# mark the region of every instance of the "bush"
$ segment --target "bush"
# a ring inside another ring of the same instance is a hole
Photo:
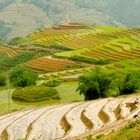
[[[12,94],[12,98],[15,100],[23,101],[32,102],[36,102],[48,100],[55,99],[60,99],[59,95],[57,90],[53,88],[44,86],[33,86],[29,87],[21,88],[15,90]]]
[[[20,44],[21,41],[22,43],[23,39],[22,37],[16,37],[12,39],[9,43],[9,45],[16,45]]]
[[[94,59],[81,56],[75,56],[77,55],[73,56],[70,58],[70,60],[75,61],[83,62],[93,64],[102,65],[109,64],[109,61],[107,60],[96,60]]]
[[[137,92],[138,89],[140,89],[140,71],[132,71],[120,76],[116,73],[106,74],[108,73],[102,72],[104,71],[98,68],[95,68],[95,69],[89,72],[85,73],[86,74],[80,77],[80,81],[79,86],[77,90],[81,92],[79,93],[82,94],[85,96],[85,100],[90,100],[94,99],[107,97],[112,96],[116,97],[117,96],[126,94],[130,94],[136,92]]]
[[[0,86],[5,86],[6,84],[6,78],[4,74],[0,74]]]
[[[86,67],[82,64],[78,64],[80,65],[67,66],[64,67],[65,70],[74,69],[82,68]]]
[[[101,98],[107,97],[107,92],[110,88],[111,83],[113,78],[113,76],[105,73],[100,69],[98,68],[96,68],[91,71],[86,73],[85,75],[81,76],[79,80],[80,80],[79,86],[77,90],[78,92],[79,90],[81,95],[82,93],[85,97],[85,100],[91,100]]]
[[[59,44],[55,44],[55,45],[50,46],[50,48],[53,48],[57,50],[63,50],[68,51],[73,50],[73,49],[63,46]]]
[[[121,95],[126,94],[130,94],[136,92],[140,87],[140,71],[134,71],[127,73],[123,78],[120,83],[119,86],[120,93]]]
[[[10,80],[13,84],[13,86],[18,87],[24,87],[34,85],[36,84],[37,76],[37,74],[29,70],[24,68],[25,67],[17,67],[13,69],[10,74]]]
[[[58,80],[51,80],[46,83],[43,83],[43,85],[50,87],[55,87],[60,85],[60,81]]]

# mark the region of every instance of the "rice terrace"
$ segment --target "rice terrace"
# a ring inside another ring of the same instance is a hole
[[[131,1],[129,0],[118,0],[114,1],[110,0],[103,1],[81,0],[73,0],[69,1],[61,0],[42,0],[38,1],[34,0],[0,0],[0,140],[140,140],[140,27],[139,10],[140,0]],[[128,7],[132,8],[129,11]]]

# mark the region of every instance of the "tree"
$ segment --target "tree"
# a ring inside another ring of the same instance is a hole
[[[109,90],[111,82],[112,82],[113,78],[114,77],[110,74],[108,74],[104,72],[99,68],[96,68],[86,73],[82,76],[81,76],[79,80],[80,80],[78,89],[76,90],[81,92],[79,93],[82,94],[85,96],[85,100],[91,100],[103,97],[107,97],[106,92]]]
[[[140,71],[132,71],[128,73],[123,77],[122,82],[121,81],[119,87],[120,93],[121,94],[128,94],[136,92],[136,90],[138,90],[140,86]]]
[[[36,84],[37,74],[23,67],[17,67],[13,69],[10,74],[10,80],[13,84],[13,86],[20,87],[26,87],[31,85],[35,85]]]

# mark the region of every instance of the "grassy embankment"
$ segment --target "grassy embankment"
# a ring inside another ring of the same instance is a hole
[[[138,119],[136,120],[130,121],[129,124],[128,124],[123,128],[122,128],[119,130],[115,132],[112,131],[110,134],[106,135],[107,136],[101,135],[97,136],[96,140],[139,140],[140,138],[140,132],[139,134],[140,130],[140,119]],[[90,137],[86,140],[92,140]]]
[[[54,104],[63,103],[68,103],[78,101],[82,101],[84,99],[83,96],[79,95],[80,94],[76,92],[76,91],[78,84],[77,82],[67,82],[63,83],[57,87],[55,88],[58,90],[61,100],[52,100],[40,102],[29,103],[25,102],[16,101],[16,102],[11,99],[11,97],[10,98],[9,103],[8,100],[8,94],[9,92],[10,94],[10,97],[13,90],[10,90],[10,91],[5,89],[7,88],[5,87],[1,87],[0,90],[0,114],[7,113],[7,112],[11,112],[11,111],[23,108],[33,107],[38,106],[45,106]]]

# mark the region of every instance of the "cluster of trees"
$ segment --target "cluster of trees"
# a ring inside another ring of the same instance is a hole
[[[125,94],[130,94],[136,92],[140,89],[140,71],[131,71],[126,73],[122,75],[117,73],[108,73],[99,68],[96,68],[92,70],[88,72],[87,72],[82,76],[80,78],[79,86],[77,90],[78,92],[79,90],[80,94],[83,94],[85,98],[85,100],[90,100],[112,96],[117,96]]]
[[[56,84],[60,84],[55,81],[49,82],[48,81],[47,85],[41,86],[37,86],[36,83],[38,77],[37,73],[35,73],[23,67],[16,67],[10,72],[9,77],[10,81],[14,87],[18,87],[12,94],[12,98],[17,100],[31,102],[37,102],[47,100],[56,99],[60,99],[59,94],[57,90],[53,88],[55,85]]]
[[[54,99],[56,100],[60,99],[58,91],[54,88],[54,87],[60,84],[60,81],[55,80],[49,81],[46,84],[39,86],[36,85],[36,82],[38,78],[38,74],[31,71],[25,68],[26,67],[19,66],[14,68],[9,72],[9,76],[8,76],[6,76],[6,74],[0,74],[0,86],[6,86],[6,84],[11,85],[17,89],[12,93],[12,98],[16,100],[31,102],[37,102],[46,100],[50,100]],[[8,77],[9,77],[9,81],[8,78]],[[9,84],[7,83],[10,82]]]
[[[15,68],[11,71],[9,75],[10,81],[14,87],[25,87],[29,86],[34,85],[36,84],[37,76],[38,78],[37,74],[23,67],[17,67]]]
[[[37,84],[36,83],[36,81],[38,77],[37,74],[23,67],[15,67],[9,74],[9,80],[8,81],[8,77],[7,74],[3,73],[0,73],[0,86],[6,86],[6,83],[7,85],[9,81],[10,79],[10,85],[11,83],[13,87],[25,87],[33,85]]]
[[[118,72],[111,73],[107,72],[102,69],[98,68],[96,68],[87,72],[82,76],[79,79],[79,85],[77,89],[80,93],[84,95],[86,101],[87,100],[91,100],[95,99],[108,97],[113,96],[117,96],[121,95],[134,93],[140,90],[140,72],[139,70],[131,71],[121,74],[116,73]],[[37,84],[36,83],[38,76],[37,74],[23,67],[15,67],[9,74],[9,78],[10,82],[14,87],[18,87],[18,88],[13,95],[15,97],[22,98],[25,93],[24,97],[29,97],[31,101],[31,97],[36,98],[37,98],[38,101],[44,99],[42,100],[47,99],[46,95],[47,96],[51,99],[50,97],[52,92],[52,97],[56,97],[59,98],[58,92],[53,88],[57,86],[61,83],[60,82],[59,80],[51,80],[46,83],[44,83],[41,87],[37,86],[33,86]],[[7,79],[5,75],[4,74],[0,74],[0,86],[5,86],[7,81]],[[33,96],[30,96],[30,94],[26,94],[28,90],[28,92],[32,93]],[[48,93],[50,94],[46,94],[46,90]],[[32,91],[35,93],[37,94],[33,94]],[[22,94],[20,94],[21,92],[22,90]],[[36,92],[33,91],[37,90],[36,91]]]

